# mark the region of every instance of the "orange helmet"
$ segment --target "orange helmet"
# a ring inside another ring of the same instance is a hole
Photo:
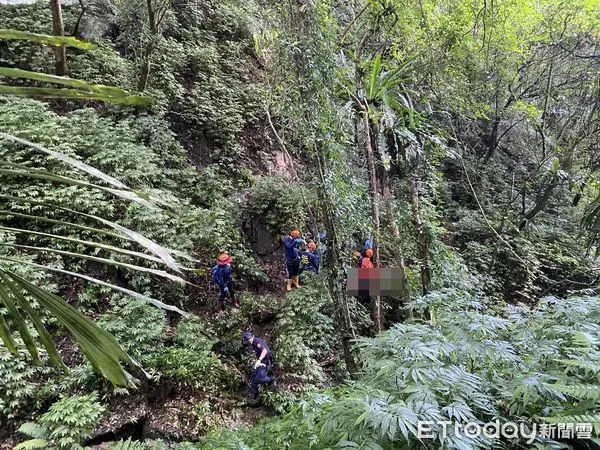
[[[315,250],[317,247],[315,243],[314,242],[310,242],[309,244],[308,242],[308,248],[311,250]]]
[[[223,253],[217,258],[217,263],[220,265],[226,265],[231,263],[232,262],[232,258],[231,257],[227,252]]]
[[[300,231],[296,230],[292,230],[294,231],[291,231],[290,236],[295,239],[299,238],[301,235]]]
[[[372,249],[367,249],[365,253],[366,257],[370,258],[373,257],[374,252],[373,251]]]

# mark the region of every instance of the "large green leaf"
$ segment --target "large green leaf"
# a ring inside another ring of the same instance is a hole
[[[63,325],[74,337],[80,348],[94,368],[103,374],[109,381],[118,386],[133,386],[132,377],[121,367],[121,361],[131,366],[137,365],[120,346],[112,335],[105,330],[99,327],[82,313],[65,302],[59,297],[43,290],[12,272],[3,270],[4,274],[8,276],[22,289],[29,293]]]
[[[124,106],[146,106],[153,103],[152,98],[135,95],[128,95],[123,97],[107,95],[89,91],[84,91],[76,89],[58,88],[25,87],[0,85],[0,94],[7,95],[33,97],[56,98],[76,100],[96,100],[108,103],[118,104]]]
[[[61,210],[69,213],[87,218],[91,220],[96,221],[108,226],[121,234],[125,237],[136,242],[157,256],[170,268],[178,273],[182,273],[180,269],[169,250],[138,233],[116,223],[100,217],[80,212],[67,208],[49,203],[23,198],[5,195],[0,194],[0,199],[9,200],[22,203],[28,203],[34,205],[38,205]]]
[[[5,319],[3,314],[0,311],[0,337],[8,350],[14,355],[18,355],[16,343],[12,337],[11,332]]]
[[[151,304],[160,308],[178,313],[185,317],[189,317],[190,314],[172,305],[166,304],[156,299],[125,288],[78,273],[39,264],[24,260],[20,260],[4,257],[0,257],[0,261],[4,260],[12,263],[29,265],[40,269],[80,278],[91,282],[95,284],[110,288],[124,293],[134,298]]]
[[[26,312],[29,318],[33,324],[38,334],[38,337],[46,350],[51,361],[59,368],[66,369],[50,335],[43,324],[41,319],[37,313],[26,299],[21,291],[5,274],[0,271],[0,278],[6,287],[12,294],[18,305],[22,310]]]
[[[129,93],[122,89],[117,87],[103,85],[91,84],[81,80],[63,76],[52,75],[43,73],[4,67],[0,67],[0,77],[3,77],[19,79],[20,78],[48,83],[57,84],[103,95],[111,96],[124,97],[129,96]]]
[[[0,226],[0,230],[6,231],[14,233],[19,233],[29,235],[40,236],[74,243],[87,246],[99,248],[109,251],[143,259],[157,263],[162,263],[162,260],[156,257],[150,255],[105,244],[97,242],[82,240],[65,236],[57,235],[48,233],[38,232],[23,229]],[[119,237],[121,236],[117,235],[115,236]]]
[[[18,311],[14,303],[5,286],[0,283],[0,302],[4,304],[8,311],[8,315],[13,325],[18,331],[28,351],[34,360],[36,364],[41,364],[38,351],[34,340],[29,331],[26,323]]]
[[[375,59],[374,64],[371,75],[368,94],[368,99],[373,101],[375,91],[378,84],[377,80],[381,70],[381,56],[382,55],[378,54]]]
[[[19,40],[32,41],[43,45],[62,46],[67,46],[84,50],[92,50],[98,47],[91,43],[79,40],[73,37],[55,36],[28,32],[10,29],[0,29],[0,40]]]
[[[0,243],[0,246],[7,247],[24,249],[25,250],[32,250],[36,252],[46,252],[71,257],[89,260],[105,264],[129,269],[140,272],[144,272],[169,279],[169,280],[184,284],[192,284],[177,276],[171,274],[165,271],[141,266],[113,260],[94,256],[45,247],[40,247],[16,244],[8,243]]]

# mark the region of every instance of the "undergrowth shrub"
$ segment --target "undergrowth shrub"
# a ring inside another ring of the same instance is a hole
[[[319,277],[312,277],[311,282],[303,285],[302,289],[294,291],[286,296],[286,300],[278,314],[278,336],[275,343],[277,364],[285,368],[286,378],[298,381],[317,383],[324,380],[323,370],[316,361],[332,355],[332,351],[336,343],[335,338],[331,301]]]
[[[113,335],[133,359],[143,364],[150,363],[159,356],[164,346],[163,342],[166,322],[166,316],[165,311],[141,301],[114,294],[111,303],[112,307],[100,320],[99,324]]]
[[[15,356],[10,353],[0,344],[0,423],[5,423],[14,419],[20,416],[35,397],[40,387],[39,383],[37,380],[43,369],[32,365],[27,355],[23,355]]]
[[[81,443],[93,432],[105,410],[104,406],[98,402],[97,394],[93,393],[89,395],[77,395],[69,397],[65,397],[52,405],[48,411],[40,416],[38,420],[34,423],[29,422],[24,424],[19,428],[19,432],[33,438],[18,445],[14,450],[25,450],[37,448],[82,449]]]
[[[173,339],[173,345],[167,347],[157,358],[155,363],[162,376],[194,387],[203,391],[222,390],[230,385],[235,377],[229,370],[217,357],[212,351],[214,344],[205,334],[206,324],[197,319],[185,319],[179,325]]]
[[[527,438],[504,439],[453,435],[452,428],[472,422],[485,423],[498,419],[502,425],[508,421],[526,425],[528,430],[543,423],[589,423],[600,432],[598,376],[600,372],[600,356],[598,334],[600,327],[600,300],[596,297],[544,298],[536,308],[499,304],[474,291],[448,289],[415,300],[408,305],[415,318],[394,326],[377,337],[359,339],[357,346],[362,364],[358,379],[350,384],[304,396],[283,418],[264,421],[253,429],[211,434],[199,448],[333,448],[428,449],[444,447],[449,449],[588,448],[589,440],[573,438],[567,442],[558,436],[554,440],[539,434],[531,445],[526,443]],[[425,441],[417,437],[418,421],[445,421],[449,422],[449,435],[444,439],[440,426],[433,424],[435,438]]]
[[[281,299],[271,295],[259,295],[245,291],[238,294],[240,305],[240,309],[233,309],[227,314],[221,316],[211,324],[210,337],[216,342],[215,349],[219,354],[232,361],[239,357],[242,349],[241,340],[243,332],[249,327],[253,326],[257,327],[256,333],[261,334],[257,330],[261,328],[263,324],[268,323],[275,319],[282,303]]]
[[[250,188],[245,208],[246,214],[262,218],[268,230],[274,235],[287,234],[293,229],[307,230],[308,216],[307,206],[311,206],[314,197],[304,186],[294,183],[282,176],[268,176],[260,179]]]

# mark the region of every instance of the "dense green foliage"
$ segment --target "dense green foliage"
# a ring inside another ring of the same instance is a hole
[[[598,331],[600,326],[597,256],[600,233],[600,64],[600,2],[596,0],[517,0],[500,2],[463,0],[247,1],[95,0],[63,5],[69,78],[52,78],[58,58],[49,38],[27,38],[4,29],[53,34],[52,10],[46,2],[0,8],[0,132],[42,147],[0,137],[0,338],[0,442],[27,448],[73,448],[105,442],[113,449],[502,448],[593,448],[597,439],[497,439],[442,436],[438,425],[434,439],[418,439],[418,420],[448,420],[454,425],[497,420],[533,427],[552,422],[600,424]],[[344,293],[347,270],[368,236],[375,240],[377,266],[401,268],[404,288],[395,296],[359,300]],[[58,295],[125,351],[112,363],[129,362],[130,374],[108,372],[79,345],[76,333],[46,307]],[[328,234],[321,275],[303,274],[301,288],[286,294],[282,239],[291,229]],[[255,356],[239,342],[246,328],[265,339],[275,353],[276,390],[261,389],[262,407],[252,408],[244,402]],[[220,252],[231,253],[239,308],[215,313],[218,288],[210,284],[210,269]],[[83,93],[57,95],[56,87],[83,89]],[[63,372],[47,363],[59,360],[70,369]],[[108,97],[144,94],[120,102]]]
[[[435,427],[436,441],[429,442],[417,440],[418,421],[446,420],[463,425],[473,421],[487,422],[496,419],[525,423],[529,427],[541,420],[569,423],[580,422],[597,422],[597,403],[600,393],[595,382],[599,371],[597,341],[599,304],[597,298],[544,299],[536,309],[512,306],[491,306],[486,298],[463,291],[449,290],[426,297],[407,306],[417,313],[427,307],[436,319],[433,323],[417,320],[395,325],[380,337],[360,340],[359,347],[364,356],[360,377],[349,386],[319,393],[301,402],[284,418],[266,422],[246,432],[220,433],[211,437],[199,448],[439,448],[443,443],[448,448],[513,448],[526,442],[502,442],[498,440],[457,438],[450,432],[447,439],[442,438],[441,427]],[[553,447],[550,440],[538,439],[537,444]]]

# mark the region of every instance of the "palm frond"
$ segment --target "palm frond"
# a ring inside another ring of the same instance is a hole
[[[64,256],[77,258],[94,261],[108,265],[125,268],[140,272],[145,272],[183,284],[190,284],[189,282],[175,275],[169,273],[163,270],[154,269],[111,259],[103,258],[90,255],[62,250],[46,247],[41,247],[8,243],[0,243],[0,247],[7,247],[19,249],[30,250],[37,252],[46,252]]]
[[[165,310],[176,312],[184,317],[189,317],[190,314],[172,305],[169,305],[151,297],[142,294],[110,283],[105,282],[89,276],[79,273],[35,263],[30,261],[13,259],[6,257],[2,257],[1,260],[14,263],[27,265],[48,271],[59,273],[70,276],[83,279],[92,283],[112,289],[123,293],[127,295]]]
[[[11,40],[32,41],[43,45],[62,46],[67,46],[84,50],[92,50],[96,48],[94,44],[77,39],[73,37],[56,36],[34,33],[11,29],[0,29],[0,40]]]
[[[156,243],[137,232],[136,232],[114,222],[98,216],[76,211],[72,209],[50,203],[24,198],[0,194],[0,199],[10,200],[15,202],[47,207],[54,209],[59,210],[97,222],[99,222],[111,228],[116,231],[125,238],[136,242],[158,257],[170,268],[176,272],[181,273],[181,270],[173,257],[170,250]]]
[[[70,237],[41,232],[37,232],[23,229],[3,226],[0,225],[0,230],[27,235],[37,236],[69,242],[81,245],[93,247],[125,255],[132,257],[144,259],[156,263],[162,263],[162,260],[156,257],[143,253],[125,249],[118,247],[98,242],[88,241]],[[120,235],[114,234],[113,236],[120,238],[124,238]],[[54,223],[64,224],[65,223],[57,220]],[[97,230],[102,231],[107,232],[104,230]]]
[[[41,289],[13,272],[0,269],[1,273],[10,278],[18,286],[37,299],[41,306],[47,310],[73,335],[81,350],[94,368],[116,386],[133,386],[133,379],[122,367],[121,362],[133,367],[137,365],[123,350],[112,335],[97,325],[79,311],[54,294]]]
[[[4,273],[0,272],[0,279],[22,310],[26,312],[29,319],[32,323],[38,334],[38,338],[46,350],[51,361],[59,368],[66,369],[50,335],[43,324],[41,319],[37,313],[25,298],[22,292]],[[0,287],[0,295],[7,295],[3,291],[1,284]]]

